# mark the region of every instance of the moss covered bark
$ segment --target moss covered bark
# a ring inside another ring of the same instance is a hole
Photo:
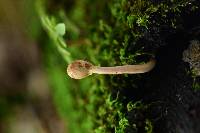
[[[183,116],[189,119],[187,112],[190,110],[185,105],[193,107],[197,110],[196,106],[200,103],[197,97],[198,93],[192,94],[191,90],[193,80],[184,70],[189,70],[186,64],[181,60],[182,52],[187,46],[190,40],[197,39],[199,32],[200,2],[197,0],[112,0],[108,1],[104,0],[99,1],[87,0],[81,0],[65,2],[61,0],[56,2],[52,1],[47,2],[49,13],[55,17],[57,22],[61,21],[65,23],[67,32],[63,38],[69,42],[67,50],[71,53],[71,59],[75,59],[80,58],[89,60],[98,65],[107,66],[142,63],[149,60],[149,58],[154,57],[159,61],[154,71],[147,74],[135,75],[95,76],[86,81],[81,81],[79,86],[81,95],[73,95],[84,103],[77,103],[77,108],[81,108],[83,115],[85,112],[92,123],[86,130],[99,133],[117,132],[115,133],[132,132],[145,132],[149,133],[156,132],[183,132],[193,131],[195,132],[200,130],[195,125],[200,119],[195,119],[193,124],[181,123]],[[191,95],[198,102],[186,102]],[[182,97],[183,101],[169,96],[175,96]],[[180,111],[181,116],[178,116],[176,111]],[[169,97],[173,100],[165,100]],[[182,81],[178,79],[184,77]],[[83,82],[88,82],[87,86]],[[167,62],[171,63],[169,67]],[[187,86],[184,89],[183,85]],[[88,95],[87,90],[90,90]],[[181,91],[186,93],[180,93]]]

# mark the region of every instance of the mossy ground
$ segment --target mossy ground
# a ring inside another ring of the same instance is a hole
[[[200,11],[200,2],[197,0],[164,0],[160,1],[152,0],[112,0],[108,1],[104,0],[99,1],[87,0],[52,1],[46,1],[41,10],[47,9],[45,14],[39,13],[41,18],[48,17],[53,26],[48,29],[48,24],[43,21],[43,26],[55,42],[47,41],[43,47],[45,64],[53,88],[52,93],[57,108],[61,117],[66,120],[71,132],[92,132],[103,133],[114,132],[118,133],[129,132],[149,133],[156,132],[196,132],[200,131],[197,125],[200,120],[198,113],[200,101],[198,97],[199,92],[192,89],[194,80],[188,73],[189,70],[187,64],[182,61],[182,52],[189,45],[189,41],[193,39],[198,39],[199,35]],[[63,38],[68,42],[66,49],[71,55],[63,56],[69,64],[70,60],[81,59],[86,59],[98,65],[109,66],[142,63],[147,61],[152,57],[157,58],[157,64],[154,70],[150,73],[137,75],[126,75],[102,76],[94,75],[86,79],[76,81],[68,78],[65,71],[66,65],[63,59],[56,50],[60,45],[58,40],[63,41],[63,39],[55,39],[50,32],[56,24],[61,22],[66,24],[66,33]],[[197,85],[199,80],[194,81]]]

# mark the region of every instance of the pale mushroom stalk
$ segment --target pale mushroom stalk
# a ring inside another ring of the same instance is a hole
[[[68,66],[67,71],[68,75],[72,78],[77,79],[81,79],[90,75],[94,73],[99,74],[135,74],[144,73],[148,72],[153,69],[156,63],[155,59],[151,59],[150,61],[144,64],[134,65],[114,66],[116,67],[103,67],[95,66],[90,63],[86,61],[80,60],[75,61]]]
[[[108,67],[97,67],[99,66],[94,67],[90,70],[92,73],[101,74],[133,74],[144,73],[150,71],[155,65],[155,60],[153,60],[149,61],[149,62],[145,64],[135,65],[126,65],[122,66]]]

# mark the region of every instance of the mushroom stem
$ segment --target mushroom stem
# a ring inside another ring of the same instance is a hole
[[[91,73],[104,74],[135,74],[148,72],[154,68],[156,61],[153,59],[150,60],[150,61],[144,64],[136,65],[126,65],[122,66],[108,67],[102,67],[94,66],[90,71]]]

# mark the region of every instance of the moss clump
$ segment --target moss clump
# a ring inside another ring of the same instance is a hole
[[[192,14],[198,12],[199,6],[199,1],[190,1],[186,0],[176,1],[163,1],[159,2],[143,0],[126,1],[128,0],[116,1],[114,0],[109,3],[109,7],[111,15],[109,19],[99,19],[99,27],[94,31],[92,40],[94,45],[98,47],[99,55],[98,59],[101,63],[109,65],[133,64],[137,62],[141,62],[149,59],[149,57],[156,55],[156,51],[161,47],[167,45],[169,38],[174,34],[180,31],[187,29],[189,27],[186,27],[187,23],[185,20],[185,15]],[[141,76],[137,75],[126,75],[124,76],[111,76],[106,78],[108,86],[106,91],[114,97],[118,97],[117,102],[122,103],[122,107],[118,108],[119,112],[125,115],[126,120],[128,120],[126,126],[131,132],[141,132],[146,130],[140,130],[149,127],[147,132],[153,132],[153,123],[150,122],[151,118],[145,115],[145,111],[141,114],[141,110],[136,112],[132,112],[133,114],[138,115],[140,114],[148,118],[140,119],[140,122],[136,122],[134,117],[127,117],[128,110],[124,107],[131,101],[135,102],[139,100],[144,96],[138,96],[137,93],[133,93],[139,91],[138,85],[141,81],[146,75]],[[108,111],[102,116],[107,116],[111,113]],[[106,131],[112,131],[110,128],[106,128],[107,126],[105,123],[105,129],[110,129]],[[119,121],[118,116],[115,116],[115,121]],[[115,124],[115,128],[119,126],[118,124]],[[104,108],[102,104],[101,108]],[[143,123],[142,127],[140,123]],[[149,123],[146,125],[145,127],[145,123]],[[123,130],[125,132],[127,131]]]

